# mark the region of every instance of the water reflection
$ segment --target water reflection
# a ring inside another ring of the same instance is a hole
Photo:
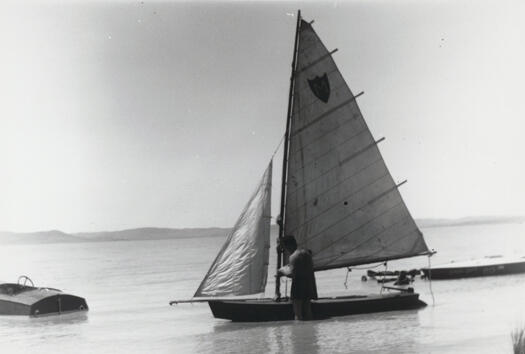
[[[82,312],[77,312],[66,314],[46,316],[36,317],[30,319],[34,325],[42,326],[59,325],[69,325],[82,323],[88,321],[88,312],[84,311]]]
[[[249,352],[272,353],[278,352],[295,353],[319,353],[318,334],[318,328],[322,321],[302,322],[290,321],[258,323],[235,323],[223,321],[217,321],[213,328],[213,333],[200,335],[198,337],[195,351],[200,353],[223,352]]]
[[[19,316],[2,316],[2,326],[10,327],[15,326],[19,328],[31,328],[55,326],[60,326],[77,324],[85,322],[88,320],[88,312],[84,311],[58,315],[53,315],[37,317]]]
[[[274,328],[276,342],[285,352],[297,354],[302,353],[319,353],[319,347],[318,328],[321,322],[319,321],[312,321],[310,322],[294,322],[287,326],[279,327]]]
[[[213,332],[197,336],[195,351],[203,353],[222,352],[251,352],[272,353],[281,352],[301,354],[306,353],[318,353],[322,352],[321,348],[335,347],[342,349],[360,348],[363,352],[380,352],[389,347],[391,352],[416,353],[422,349],[418,343],[422,340],[420,324],[418,311],[410,310],[341,317],[318,321],[301,322],[297,321],[291,321],[260,323],[235,323],[224,321],[217,321],[213,327]]]

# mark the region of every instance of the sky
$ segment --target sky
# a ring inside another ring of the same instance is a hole
[[[477,215],[525,215],[525,168],[523,163],[525,102],[522,97],[525,74],[525,5],[519,1],[399,1],[271,2],[244,2],[54,1],[4,2],[0,14],[0,193],[0,230],[27,231],[58,229],[68,232],[111,230],[149,226],[181,228],[190,227],[232,227],[255,188],[284,133],[296,15],[298,7],[329,49],[340,49],[333,57],[353,92],[366,92],[357,100],[375,139],[386,138],[379,147],[395,181],[409,180],[400,190],[414,218],[455,218]],[[278,149],[274,162],[273,215],[278,213],[282,151]]]

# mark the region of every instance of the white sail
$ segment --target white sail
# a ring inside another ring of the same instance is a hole
[[[356,99],[348,87],[331,56],[309,23],[301,20],[298,40],[297,59],[294,84],[292,114],[290,126],[288,171],[285,212],[285,234],[295,236],[300,245],[312,251],[316,270],[327,269],[419,255],[428,253],[428,249],[420,232],[404,203],[356,103]]]
[[[266,284],[269,259],[270,235],[271,199],[272,162],[270,162],[257,189],[245,207],[223,246],[195,294],[194,297],[237,296],[255,294],[264,292]]]

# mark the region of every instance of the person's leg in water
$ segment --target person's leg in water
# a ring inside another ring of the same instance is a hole
[[[306,299],[302,301],[302,314],[303,320],[312,320],[313,318],[313,316],[311,308],[311,301],[310,299]]]
[[[305,302],[301,299],[293,299],[293,308],[295,316],[295,320],[303,320],[303,302]]]

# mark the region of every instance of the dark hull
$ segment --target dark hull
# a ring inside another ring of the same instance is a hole
[[[0,315],[14,315],[37,316],[47,315],[62,314],[79,311],[86,311],[89,309],[84,298],[71,295],[64,294],[62,295],[55,295],[44,298],[32,304],[27,304],[19,302],[0,299]]]
[[[12,315],[35,316],[50,315],[68,313],[80,311],[87,311],[88,307],[84,298],[64,293],[57,289],[32,287],[15,284],[7,283],[5,284],[0,284],[0,315]]]
[[[479,266],[461,267],[432,268],[432,269],[425,268],[421,269],[427,278],[436,279],[453,279],[473,277],[491,276],[512,274],[525,273],[525,261],[520,263],[495,264]]]
[[[402,293],[398,294],[375,295],[363,296],[352,296],[328,298],[322,298],[312,302],[312,310],[314,319],[322,319],[331,317],[389,311],[416,309],[426,306],[424,302],[419,299],[419,294],[415,293]],[[260,300],[214,300],[208,302],[214,317],[224,319],[240,322],[252,322],[275,321],[294,320],[294,315],[291,302],[275,302],[270,299],[262,299]]]

